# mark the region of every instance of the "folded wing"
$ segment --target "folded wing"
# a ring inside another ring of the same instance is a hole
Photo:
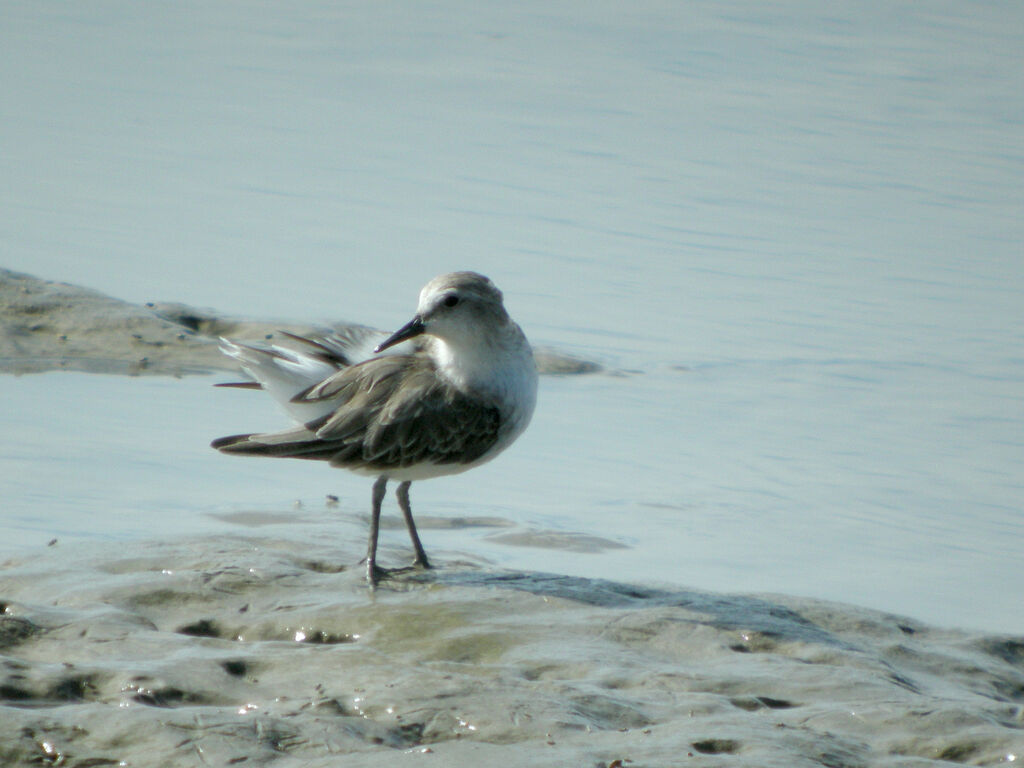
[[[292,397],[291,402],[325,414],[302,425],[282,432],[233,436],[216,440],[212,445],[223,452],[324,460],[336,466],[381,471],[406,467],[423,462],[438,464],[469,464],[483,457],[497,442],[501,422],[499,408],[468,397],[437,377],[428,357],[398,354],[374,358],[339,371]]]

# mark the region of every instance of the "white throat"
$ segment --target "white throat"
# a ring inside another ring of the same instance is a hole
[[[500,334],[480,343],[457,345],[438,337],[429,337],[428,351],[440,374],[461,391],[486,396],[515,409],[525,406],[531,411],[536,396],[537,374],[531,348],[517,325],[512,324]]]
[[[501,367],[507,363],[507,353],[503,354],[501,349],[485,343],[461,346],[457,346],[444,339],[437,337],[430,337],[428,347],[429,352],[441,375],[462,391],[488,391],[492,389],[493,380],[501,375]]]

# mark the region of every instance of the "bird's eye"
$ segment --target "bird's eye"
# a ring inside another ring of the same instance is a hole
[[[443,303],[445,306],[450,308],[455,306],[459,303],[460,299],[457,295],[449,295],[444,299]]]

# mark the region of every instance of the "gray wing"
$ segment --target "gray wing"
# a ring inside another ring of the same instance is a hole
[[[297,396],[295,400],[334,400],[338,406],[324,418],[287,431],[262,435],[244,435],[215,441],[214,446],[227,452],[326,460],[336,466],[386,471],[419,463],[452,464],[471,463],[485,454],[497,441],[501,418],[497,407],[465,395],[438,378],[428,359],[417,355],[392,355],[370,360],[343,370]]]
[[[374,357],[373,348],[388,337],[387,333],[366,326],[356,325],[339,325],[327,331],[308,335],[299,335],[284,331],[279,332],[285,337],[289,339],[306,355],[329,362],[339,368],[347,367]]]

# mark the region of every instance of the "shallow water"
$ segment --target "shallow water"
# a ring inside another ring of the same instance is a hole
[[[473,526],[427,533],[427,546],[457,558],[469,553],[508,567],[741,592],[775,591],[858,603],[950,626],[1022,633],[1024,409],[1024,303],[1021,51],[1024,10],[1013,4],[871,4],[841,9],[794,1],[774,13],[750,2],[617,6],[517,4],[516,9],[455,3],[390,10],[306,3],[301,13],[229,3],[121,8],[7,3],[0,38],[8,93],[0,107],[0,143],[20,150],[1,157],[0,224],[5,266],[96,288],[132,301],[177,300],[250,316],[356,320],[391,329],[408,319],[421,283],[438,272],[470,266],[494,277],[532,340],[600,359],[612,374],[544,380],[536,420],[517,447],[487,468],[413,488],[419,514],[506,520],[501,531]],[[5,404],[3,548],[83,537],[121,540],[236,529],[214,515],[242,511],[290,512],[295,498],[321,516],[326,493],[342,496],[342,514],[362,512],[370,494],[362,481],[296,462],[248,462],[215,455],[204,446],[213,435],[280,425],[272,407],[242,393],[211,390],[209,382],[47,375],[0,381]],[[575,552],[567,533],[626,545]]]
[[[809,445],[808,452],[784,458],[767,452],[776,430],[750,433],[752,406],[732,401],[755,386],[713,369],[676,373],[681,386],[702,390],[721,409],[709,414],[688,405],[671,425],[640,407],[618,410],[614,403],[651,394],[643,375],[544,378],[537,420],[520,443],[495,463],[468,474],[414,485],[413,498],[428,549],[444,558],[478,557],[505,567],[740,592],[768,591],[824,597],[890,610],[949,626],[1019,632],[1015,581],[1019,570],[1016,520],[1010,512],[1012,487],[989,486],[989,512],[965,530],[944,493],[977,494],[963,477],[940,486],[935,468],[922,459],[895,472],[873,450],[874,420],[840,444],[816,434],[829,407],[815,400],[819,411],[789,425],[789,431]],[[364,519],[369,501],[369,482],[317,463],[252,461],[216,454],[205,445],[211,437],[248,428],[272,428],[285,422],[273,406],[257,393],[213,389],[213,378],[162,379],[55,373],[3,379],[0,387],[10,408],[2,419],[4,433],[12,438],[0,453],[8,499],[4,514],[4,551],[21,551],[54,538],[127,541],[204,533],[228,533],[253,526],[241,513],[256,512],[277,523],[280,537],[295,536],[295,523],[314,523],[343,550],[364,533],[338,530],[339,520]],[[889,461],[937,438],[923,434],[910,439],[888,446]],[[686,431],[697,423],[706,431],[700,451],[686,447]],[[39,420],[54,402],[77,404],[58,418]],[[579,419],[579,408],[610,414],[604,420]],[[793,372],[768,376],[761,365],[759,380],[797,379]],[[386,534],[396,545],[406,545],[403,531]],[[636,428],[651,439],[622,440]],[[842,416],[842,425],[862,415],[855,410]]]

